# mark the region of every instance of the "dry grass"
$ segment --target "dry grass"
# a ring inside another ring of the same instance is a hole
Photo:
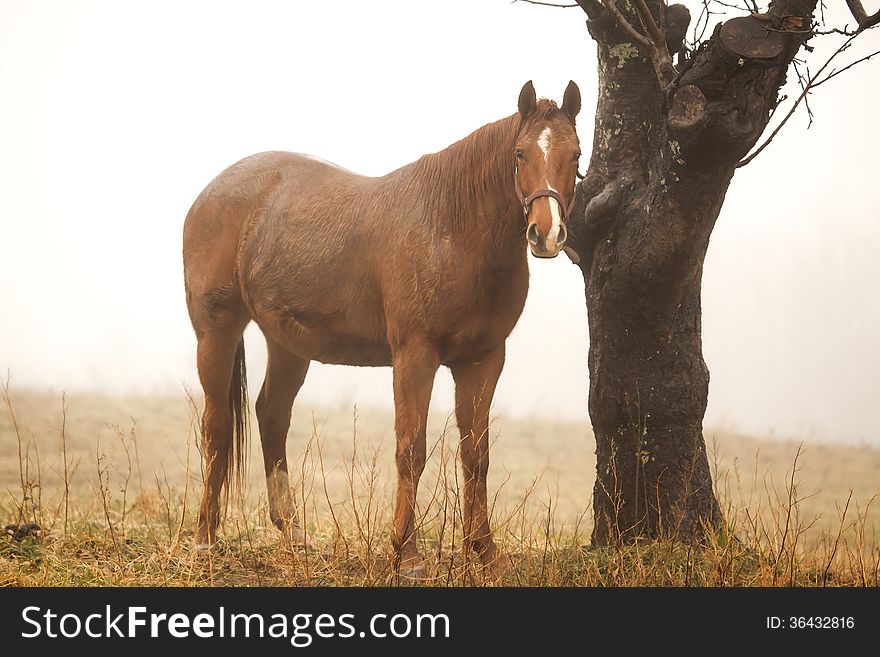
[[[391,412],[295,408],[289,446],[295,495],[314,547],[308,551],[294,546],[269,523],[256,436],[252,442],[250,475],[246,493],[232,496],[219,550],[205,557],[190,550],[194,511],[202,483],[195,403],[184,398],[116,398],[4,390],[5,411],[0,414],[0,522],[41,527],[30,537],[0,536],[0,585],[60,586],[77,585],[397,585],[389,555],[393,454],[393,420]],[[880,566],[878,479],[880,451],[864,447],[812,445],[801,450],[796,443],[761,442],[727,433],[707,433],[719,496],[726,514],[725,528],[699,549],[665,541],[645,541],[618,548],[588,548],[594,463],[592,437],[583,425],[497,418],[494,425],[490,485],[495,533],[512,557],[514,572],[501,583],[534,586],[668,586],[878,585]],[[461,549],[460,473],[455,466],[457,439],[453,422],[443,415],[429,421],[429,463],[420,489],[421,545],[430,562],[429,585],[478,585],[491,583]]]

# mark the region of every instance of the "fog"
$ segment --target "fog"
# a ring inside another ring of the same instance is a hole
[[[170,2],[138,3],[1,1],[0,9],[0,371],[9,373],[11,386],[146,394],[179,394],[186,386],[197,390],[195,342],[183,301],[181,227],[190,204],[215,174],[241,157],[267,149],[309,152],[368,176],[383,174],[514,111],[521,84],[532,78],[540,95],[560,99],[568,79],[578,81],[584,98],[579,130],[583,151],[589,153],[596,88],[595,55],[581,10],[545,8],[501,0],[436,4],[408,2]],[[704,351],[712,375],[706,426],[809,440],[880,442],[877,420],[880,319],[876,109],[880,98],[879,63],[872,60],[844,73],[810,95],[813,125],[800,110],[763,154],[736,174],[710,244],[703,277]],[[529,260],[533,279],[526,309],[508,344],[508,360],[494,407],[501,414],[586,420],[588,346],[582,277],[564,256],[551,261]],[[313,365],[299,399],[311,404],[390,406],[391,370]],[[252,325],[246,334],[251,388],[258,389],[266,354],[259,331]],[[432,408],[452,409],[452,378],[443,370],[438,376]],[[839,67],[880,47],[879,30],[861,36]],[[535,344],[552,344],[559,360],[539,365],[529,359]],[[813,70],[828,56],[831,39],[814,39]],[[794,80],[784,90],[791,99],[800,93]],[[836,0],[827,14],[845,16]]]

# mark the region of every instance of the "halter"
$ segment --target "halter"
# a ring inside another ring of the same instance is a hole
[[[526,221],[528,222],[528,214],[533,201],[541,197],[548,197],[556,200],[560,208],[562,216],[562,222],[567,223],[569,215],[574,203],[574,197],[570,204],[566,205],[562,197],[557,191],[547,188],[540,189],[527,196],[523,194],[518,181],[518,165],[515,163],[514,172],[514,181],[517,197],[521,204]]]

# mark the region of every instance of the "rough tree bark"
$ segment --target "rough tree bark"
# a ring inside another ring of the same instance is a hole
[[[701,426],[707,403],[709,375],[701,349],[701,276],[709,238],[737,166],[765,130],[792,60],[807,38],[817,0],[773,0],[766,16],[742,18],[724,38],[720,26],[677,71],[665,58],[664,11],[659,0],[602,0],[578,0],[588,14],[588,31],[597,44],[599,90],[592,151],[587,175],[579,185],[572,229],[568,243],[580,257],[589,317],[589,409],[597,444],[597,477],[594,490],[594,545],[603,545],[642,536],[673,536],[689,542],[698,541],[720,520]],[[756,29],[773,41],[772,48],[751,38]],[[656,29],[644,13],[653,15]]]

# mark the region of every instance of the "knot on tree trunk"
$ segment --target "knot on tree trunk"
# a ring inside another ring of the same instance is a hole
[[[670,133],[678,140],[687,159],[711,167],[721,164],[735,164],[752,148],[765,129],[778,103],[778,91],[785,81],[787,68],[794,56],[811,32],[802,28],[810,23],[813,3],[806,2],[799,10],[800,14],[790,14],[793,8],[779,2],[769,13],[734,18],[716,26],[712,36],[694,54],[687,69],[681,75],[670,102],[666,125]]]

